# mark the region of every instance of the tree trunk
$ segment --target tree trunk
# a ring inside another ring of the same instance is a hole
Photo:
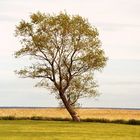
[[[60,93],[60,96],[65,106],[65,107],[71,116],[73,120],[73,121],[78,122],[80,122],[80,119],[78,115],[73,108],[69,103],[66,98],[64,94],[62,93]]]

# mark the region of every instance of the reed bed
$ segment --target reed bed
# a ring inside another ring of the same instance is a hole
[[[78,110],[78,111],[80,115],[83,119],[90,118],[100,118],[98,119],[102,118],[112,120],[119,120],[117,119],[129,120],[131,119],[140,120],[140,110],[127,110],[123,109],[125,110],[119,109],[82,109]]]
[[[94,118],[102,119],[102,118],[110,120],[117,120],[121,119],[126,120],[132,120],[130,119],[140,120],[140,110],[132,110],[114,109],[76,109],[81,119]],[[28,108],[14,108],[8,109],[3,108],[1,109],[0,110],[0,116],[3,117],[7,116],[20,117],[33,117],[38,116],[42,117],[55,118],[70,118],[70,117],[68,113],[65,109],[55,108],[32,108],[34,109]]]

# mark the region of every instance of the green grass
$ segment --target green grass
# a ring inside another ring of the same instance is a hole
[[[140,138],[140,126],[138,125],[115,124],[106,123],[102,123],[84,122],[79,123],[59,121],[43,121],[23,120],[0,120],[0,140],[139,140]]]

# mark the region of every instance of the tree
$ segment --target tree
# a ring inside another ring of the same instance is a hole
[[[35,86],[44,87],[50,90],[56,95],[57,99],[61,100],[67,110],[71,116],[74,121],[80,121],[80,119],[74,108],[79,98],[88,97],[92,97],[97,95],[96,87],[97,87],[96,83],[94,80],[94,70],[101,70],[105,66],[107,59],[105,56],[104,52],[101,48],[101,43],[98,37],[99,35],[97,30],[95,27],[91,26],[87,19],[83,18],[78,15],[70,15],[62,12],[57,15],[52,15],[38,12],[31,15],[29,21],[22,20],[16,28],[16,36],[19,37],[20,41],[22,45],[21,49],[15,52],[15,57],[26,56],[30,56],[33,61],[31,65],[20,70],[15,72],[23,78],[38,78],[42,79]]]

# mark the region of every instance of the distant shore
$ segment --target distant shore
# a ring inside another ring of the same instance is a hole
[[[30,106],[0,106],[0,109],[64,109],[61,107],[44,107]],[[109,107],[80,107],[75,109],[104,109],[102,110],[106,109],[121,110],[140,110],[140,108],[123,108]]]

